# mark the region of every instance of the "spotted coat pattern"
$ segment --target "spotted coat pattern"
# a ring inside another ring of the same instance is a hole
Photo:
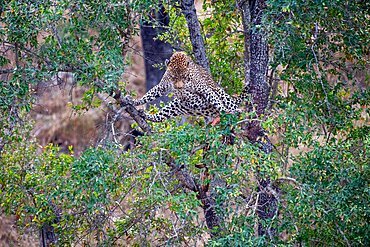
[[[174,96],[172,101],[159,110],[159,112],[154,114],[145,113],[145,118],[150,121],[160,122],[173,117],[183,115],[213,117],[219,116],[219,112],[234,113],[239,111],[238,107],[246,96],[246,92],[243,92],[241,96],[235,97],[229,95],[219,86],[214,82],[211,75],[204,69],[192,61],[192,59],[183,52],[176,52],[171,57],[166,70],[159,84],[148,91],[141,99],[133,100],[135,106],[141,105],[152,101],[158,97],[172,92]]]

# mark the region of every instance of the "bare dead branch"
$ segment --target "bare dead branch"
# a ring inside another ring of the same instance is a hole
[[[293,178],[289,177],[279,177],[281,178],[277,178],[275,181],[275,183],[278,182],[286,182],[292,184],[297,187],[300,188],[300,184]]]
[[[346,243],[347,247],[351,247],[351,245],[348,239],[345,235],[343,231],[341,229],[337,223],[335,223],[336,227],[337,227],[338,231],[341,235]]]
[[[145,120],[140,112],[133,106],[132,102],[129,98],[125,97],[122,95],[120,90],[116,89],[114,93],[113,98],[119,103],[121,107],[124,107],[126,112],[137,122],[139,126],[147,135],[152,134],[152,130],[148,123]]]
[[[1,69],[0,72],[0,74],[10,74],[14,73],[14,69]]]

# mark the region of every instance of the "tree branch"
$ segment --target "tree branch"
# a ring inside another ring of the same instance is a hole
[[[120,106],[121,107],[132,117],[134,121],[136,121],[140,128],[148,135],[152,134],[152,129],[142,116],[142,115],[133,105],[131,99],[128,98],[123,96],[120,89],[116,88],[113,92],[113,90],[108,94],[113,97]],[[104,88],[104,83],[101,81],[97,81],[96,80],[95,85],[100,88]]]
[[[210,71],[208,57],[207,59],[205,48],[204,40],[201,31],[200,25],[197,17],[196,10],[194,4],[194,0],[181,0],[182,13],[184,14],[188,27],[190,35],[190,39],[192,44],[193,51],[195,56],[196,62],[208,71]]]
[[[14,69],[1,69],[0,72],[0,74],[10,74],[14,73]]]
[[[244,37],[244,61],[245,79],[244,77],[246,87],[249,87],[250,81],[250,68],[251,64],[250,57],[250,34],[251,26],[250,28],[251,16],[249,2],[248,0],[241,0],[239,3],[237,0],[237,5],[241,12],[242,16],[242,20]]]
[[[126,97],[122,96],[121,91],[118,89],[117,88],[113,96],[113,98],[119,103],[121,107],[125,107],[125,111],[136,121],[141,129],[148,135],[152,134],[152,130],[151,128],[142,116],[142,115],[132,104],[131,100]]]
[[[237,4],[241,10],[244,33],[245,56],[244,60],[246,72],[245,79],[248,86],[248,91],[251,95],[252,103],[247,107],[247,111],[251,111],[255,109],[257,116],[260,117],[264,114],[269,102],[270,87],[267,81],[268,59],[269,59],[268,48],[267,34],[263,27],[262,18],[266,5],[266,0],[240,0]],[[267,176],[266,178],[261,177],[259,173],[259,167],[256,171],[256,176],[259,186],[258,185],[259,196],[257,200],[258,204],[257,214],[261,220],[273,219],[276,216],[278,208],[278,190]],[[260,121],[250,119],[246,126],[246,134],[249,140],[253,143],[260,144],[261,150],[267,154],[271,153],[273,146],[261,125]],[[258,227],[258,235],[267,235],[271,238],[274,233],[274,229],[270,227],[265,227],[259,220]]]
[[[199,187],[194,178],[184,169],[186,167],[182,166],[179,166],[175,165],[174,160],[167,151],[166,154],[167,158],[165,163],[171,168],[177,178],[182,184],[184,187],[194,192],[199,192]]]

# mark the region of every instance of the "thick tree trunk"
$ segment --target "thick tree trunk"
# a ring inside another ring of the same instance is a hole
[[[207,191],[202,191],[204,190],[200,189],[198,197],[201,200],[202,204],[203,211],[206,219],[206,223],[212,237],[214,236],[218,236],[220,232],[220,218],[217,214],[216,211],[216,207],[215,196],[209,195],[208,196]]]
[[[153,28],[147,23],[143,23],[141,27],[141,33],[145,58],[146,76],[148,90],[158,83],[164,72],[153,67],[154,64],[161,62],[170,57],[172,48],[158,40],[154,40],[158,33],[159,32],[164,31],[159,28]],[[183,186],[198,193],[198,199],[202,202],[202,206],[205,215],[207,226],[210,230],[211,236],[217,236],[220,228],[220,219],[215,210],[216,206],[215,195],[208,190],[208,187],[203,187],[197,186],[192,177],[184,171],[180,172],[175,173]],[[199,21],[198,21],[194,4],[194,0],[183,0],[181,3],[185,17],[187,21],[196,62],[209,71],[209,64],[206,55],[203,37],[201,34]],[[145,120],[141,119],[141,117],[130,109],[131,105],[126,103],[128,103],[126,98],[122,98],[119,90],[115,94],[116,101],[120,102],[122,107],[126,107],[126,109],[134,117],[146,134],[150,134],[151,130],[150,127],[146,128]],[[164,9],[162,8],[156,15],[156,19],[161,22],[164,26],[167,26],[169,21],[168,16],[165,16]],[[167,163],[172,169],[178,169],[173,165],[173,161],[169,160]]]
[[[250,53],[250,39],[251,35],[250,30],[251,30],[250,26],[251,22],[251,16],[249,2],[248,0],[243,0],[240,2],[238,2],[239,7],[241,10],[242,16],[242,20],[244,36],[244,48],[245,46],[244,55],[244,63],[245,77],[244,79],[245,83],[245,87],[249,88],[250,80],[250,65],[251,67],[250,60],[251,62]]]
[[[203,36],[202,37],[200,25],[198,20],[194,3],[194,0],[181,0],[182,11],[184,15],[187,22],[188,27],[193,50],[197,64],[201,65],[203,67],[208,71],[210,71],[209,62],[206,53]],[[212,237],[218,236],[220,232],[221,228],[221,223],[222,219],[220,217],[216,212],[216,199],[217,193],[214,192],[215,186],[211,186],[211,188],[205,187],[200,187],[198,191],[198,197],[201,201],[206,220],[206,223]],[[214,181],[212,180],[211,184],[214,184]]]
[[[251,100],[248,111],[255,110],[259,118],[264,113],[269,101],[269,97],[270,87],[267,81],[268,59],[268,45],[267,34],[263,27],[262,19],[266,5],[265,0],[249,0],[248,4],[250,16],[250,22],[242,26],[251,28],[244,33],[249,33],[250,37],[247,41],[250,41],[246,45],[246,50],[250,49],[250,58],[249,65],[244,67],[250,66],[249,76],[250,80],[248,83]],[[259,142],[266,153],[272,152],[272,146],[270,141],[269,141],[262,128],[259,121],[251,121],[247,127],[247,135],[250,141],[253,143]]]
[[[168,27],[169,21],[169,17],[165,10],[163,6],[156,12],[152,14],[159,25],[159,27],[154,27],[150,21],[144,21],[141,25],[141,35],[143,47],[145,64],[146,82],[146,87],[148,92],[152,87],[158,84],[164,74],[165,70],[154,67],[155,64],[163,63],[172,56],[172,46],[168,43],[166,43],[158,39],[156,39],[158,35],[166,31],[166,27]],[[165,96],[155,100],[150,104],[157,104],[161,101],[167,102],[169,98]]]
[[[195,58],[197,63],[207,70],[208,71],[210,71],[208,57],[207,59],[204,41],[203,37],[201,33],[201,29],[196,13],[195,5],[194,4],[194,0],[181,0],[182,11],[186,19],[190,35],[190,37]]]
[[[268,59],[268,45],[267,34],[263,27],[262,19],[266,5],[266,0],[243,0],[238,4],[242,11],[242,16],[244,31],[245,35],[250,37],[245,38],[245,66],[246,70],[245,83],[248,87],[251,98],[251,104],[247,110],[250,111],[255,110],[259,118],[264,114],[269,101],[269,96],[270,88],[267,81]],[[273,188],[269,178],[260,178],[258,169],[257,174],[259,184],[258,188],[259,196],[257,212],[260,219],[264,220],[273,218],[277,212],[277,198],[269,192]],[[265,133],[259,121],[250,121],[247,125],[246,131],[249,140],[253,143],[259,143],[265,153],[272,153],[272,145]],[[258,229],[258,235],[273,235],[273,229],[265,228],[259,222]]]
[[[263,28],[261,22],[265,7],[265,0],[257,0],[253,1],[250,1],[250,9],[252,26],[253,26],[251,33],[250,42],[250,88],[249,90],[252,96],[252,104],[256,107],[257,115],[259,116],[263,114],[268,104],[269,93],[270,89],[266,79],[267,78],[268,60],[268,49],[267,36],[266,32]]]
[[[54,230],[54,228],[48,224],[44,224],[40,231],[40,238],[39,236],[40,243],[40,247],[49,247],[55,244],[56,244],[56,236]]]

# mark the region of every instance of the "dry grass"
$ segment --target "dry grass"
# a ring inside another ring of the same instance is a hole
[[[35,247],[39,245],[38,238],[37,240],[36,234],[27,233],[25,234],[20,234],[15,227],[15,218],[13,217],[7,217],[0,215],[0,246],[5,247],[21,246],[28,247]]]

